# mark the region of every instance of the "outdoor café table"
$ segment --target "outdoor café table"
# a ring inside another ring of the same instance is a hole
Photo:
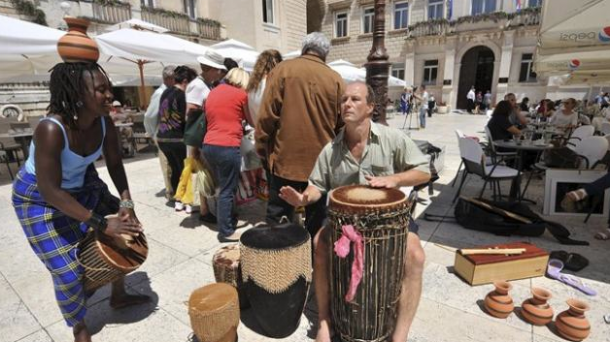
[[[521,141],[519,145],[513,140],[496,140],[492,142],[496,148],[511,149],[517,151],[516,166],[518,173],[517,177],[513,180],[509,196],[509,201],[513,201],[517,200],[519,202],[524,201],[535,202],[524,198],[527,188],[521,192],[521,175],[523,166],[522,164],[524,151],[532,151],[536,152],[540,155],[543,151],[555,148],[551,143],[543,144],[539,144],[533,141]]]
[[[0,138],[11,138],[21,145],[22,150],[24,154],[24,159],[27,159],[29,155],[29,145],[32,139],[34,132],[33,130],[26,130],[18,132],[1,133]]]

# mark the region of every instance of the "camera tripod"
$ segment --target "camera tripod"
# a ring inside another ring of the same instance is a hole
[[[416,116],[419,111],[419,105],[413,103],[408,109],[406,113],[402,128],[402,130],[405,130],[406,124],[408,119],[409,123],[409,127],[407,128],[406,129],[411,130],[419,130],[419,117],[416,117],[416,127],[414,128],[413,129],[412,124],[413,116]]]

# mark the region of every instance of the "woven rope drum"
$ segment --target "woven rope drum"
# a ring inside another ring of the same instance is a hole
[[[216,283],[205,286],[194,291],[191,295],[189,301],[189,313],[191,324],[195,334],[200,342],[233,342],[237,341],[237,328],[239,323],[240,314],[237,290],[231,285],[224,283]]]
[[[389,340],[394,329],[406,255],[406,247],[410,209],[410,205],[404,193],[396,189],[375,189],[364,186],[346,186],[335,189],[330,193],[329,216],[329,226],[333,244],[341,238],[343,225],[353,225],[364,240],[364,263],[362,279],[352,301],[347,303],[345,298],[348,291],[354,254],[353,249],[346,258],[340,258],[331,250],[330,277],[330,286],[331,310],[336,330],[342,342],[380,342]]]
[[[77,259],[79,263],[85,270],[83,278],[85,291],[92,291],[107,284],[115,281],[139,268],[147,258],[148,252],[148,248],[147,241],[143,233],[136,237],[125,236],[119,241],[111,239],[105,236],[99,237],[94,230],[90,230],[86,237],[79,245],[79,250],[77,254]]]
[[[229,284],[233,286],[237,289],[239,297],[240,306],[241,310],[249,306],[243,285],[241,270],[241,262],[239,244],[235,244],[230,244],[222,247],[215,252],[212,260],[215,278],[216,282]]]

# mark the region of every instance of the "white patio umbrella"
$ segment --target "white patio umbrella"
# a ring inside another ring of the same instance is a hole
[[[331,68],[341,75],[345,82],[350,83],[359,81],[364,82],[366,81],[366,72],[365,68],[358,68],[353,64],[344,60],[340,59],[329,63],[328,64]],[[389,76],[388,81],[388,86],[399,86],[404,87],[405,85],[404,81],[392,76]]]
[[[117,59],[128,61],[134,64],[139,72],[141,83],[140,101],[145,106],[147,101],[144,94],[145,78],[144,68],[154,63],[162,64],[183,64],[195,67],[197,66],[196,58],[204,54],[208,49],[207,47],[178,38],[171,35],[158,33],[147,31],[124,28],[95,37],[102,54],[111,57],[102,62],[110,63],[114,60],[115,63],[120,64]]]
[[[158,33],[165,33],[169,31],[168,29],[139,19],[134,18],[114,25],[107,28],[107,31],[114,31],[125,28],[129,28],[139,30],[145,30]]]
[[[57,42],[66,32],[55,29],[24,21],[0,15],[0,79],[8,78],[20,75],[31,74],[48,74],[48,71],[52,66],[61,61],[57,52]]]
[[[234,39],[231,39],[209,46],[226,58],[230,58],[236,61],[242,67],[247,71],[252,71],[253,69],[259,54],[254,48],[244,43]]]
[[[577,70],[581,71],[596,70],[610,67],[610,22],[606,19],[610,11],[610,0],[554,0],[546,2],[542,9],[538,48],[536,52],[534,68],[539,75],[560,75]]]

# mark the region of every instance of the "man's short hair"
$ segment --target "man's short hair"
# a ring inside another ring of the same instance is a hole
[[[163,68],[162,75],[163,79],[172,78],[174,77],[174,71],[176,68],[176,66],[172,65],[168,65]]]
[[[368,84],[362,81],[357,81],[350,84],[358,84],[362,85],[367,89],[366,102],[369,105],[374,105],[375,103],[375,94],[373,88]]]
[[[326,58],[329,52],[330,48],[330,42],[324,34],[320,32],[312,32],[305,37],[302,43],[302,55],[306,54],[308,51],[312,51],[319,55],[322,59]]]

